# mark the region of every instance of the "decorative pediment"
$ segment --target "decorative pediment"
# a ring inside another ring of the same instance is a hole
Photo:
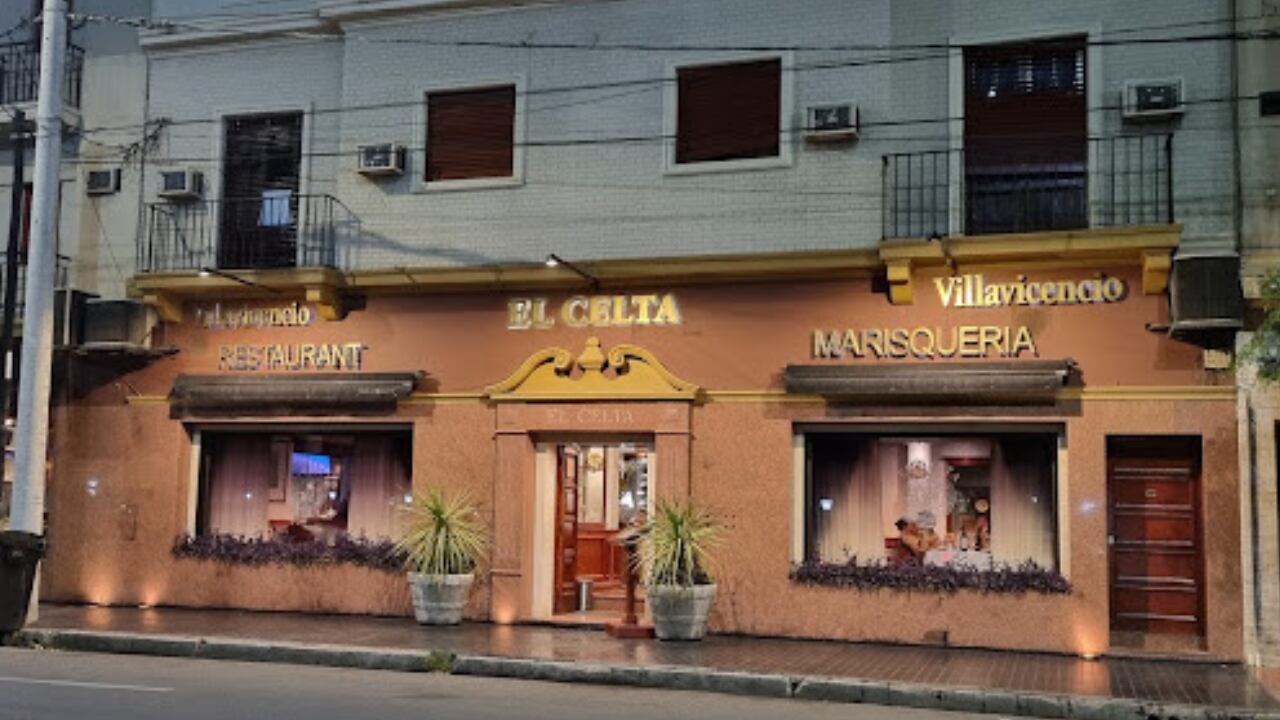
[[[646,400],[695,400],[699,387],[682,380],[666,369],[650,351],[633,345],[617,345],[604,354],[597,337],[587,339],[586,348],[576,358],[564,348],[547,348],[534,353],[508,378],[486,389],[487,398],[496,401]]]

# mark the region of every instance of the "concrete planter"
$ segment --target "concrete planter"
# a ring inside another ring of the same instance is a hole
[[[717,591],[717,585],[711,584],[686,587],[671,585],[657,585],[648,587],[646,601],[650,607],[657,637],[662,640],[701,640],[705,635],[709,612]]]
[[[417,573],[408,573],[408,580],[414,606],[416,619],[419,624],[430,625],[452,625],[460,623],[474,578],[473,574],[449,575],[428,575]]]

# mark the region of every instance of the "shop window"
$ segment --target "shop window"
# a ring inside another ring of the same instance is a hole
[[[399,512],[411,499],[411,454],[408,433],[366,432],[343,434],[226,432],[204,434],[198,533],[203,534],[330,542],[340,536],[374,539],[398,537],[403,513]]]
[[[879,436],[863,434],[812,434],[807,444],[807,491],[806,560],[830,562],[914,561],[940,565],[968,565],[984,570],[1001,563],[1017,566],[1032,561],[1044,568],[1056,567],[1056,435],[1029,435]]]
[[[780,153],[782,74],[781,60],[776,59],[680,68],[676,74],[677,96],[677,117],[675,163],[680,164],[777,157]]]
[[[427,123],[425,181],[432,182],[452,180],[510,178],[514,176],[516,89],[513,84],[498,87],[430,93],[427,97]]]

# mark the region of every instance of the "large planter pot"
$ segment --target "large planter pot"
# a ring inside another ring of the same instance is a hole
[[[460,623],[474,578],[473,574],[445,575],[427,575],[419,573],[408,573],[408,580],[414,606],[417,623],[428,625],[451,625]]]
[[[699,640],[705,636],[709,611],[716,595],[717,585],[712,584],[687,587],[672,585],[649,586],[646,601],[650,607],[657,637],[662,640]]]

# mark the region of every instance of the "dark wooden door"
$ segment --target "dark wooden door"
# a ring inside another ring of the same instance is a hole
[[[578,454],[566,446],[560,446],[557,453],[557,477],[556,536],[555,547],[556,557],[554,613],[574,612],[577,608],[576,588],[577,568]]]
[[[1201,535],[1199,525],[1199,482],[1197,464],[1192,458],[1173,457],[1113,458],[1108,462],[1111,626],[1112,631],[1192,635],[1203,636],[1203,569]]]
[[[291,267],[297,265],[297,243],[303,119],[302,112],[229,118],[225,122],[222,189],[218,251],[218,265],[223,268],[243,269]]]

